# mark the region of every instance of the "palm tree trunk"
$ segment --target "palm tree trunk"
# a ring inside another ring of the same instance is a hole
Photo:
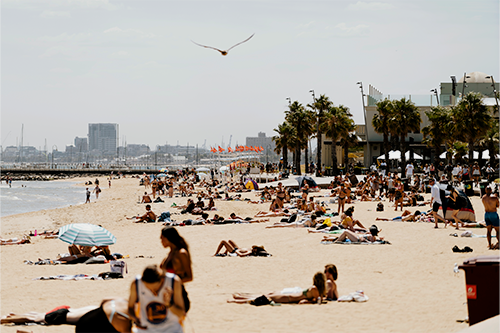
[[[349,144],[347,140],[346,140],[344,147],[344,175],[347,171],[348,158],[348,154]]]
[[[332,175],[336,176],[337,174],[338,176],[337,156],[336,151],[336,139],[335,141],[332,137],[332,154],[331,152],[332,160]]]
[[[389,156],[388,155],[390,150],[389,139],[387,133],[384,133],[383,137],[384,153],[386,158],[385,159],[387,167],[387,170],[390,170],[391,165],[390,164]]]
[[[309,151],[307,146],[306,145],[305,152],[305,173],[307,174],[309,169],[308,164],[308,157],[309,153],[308,155]]]
[[[322,167],[321,153],[322,155],[322,135],[319,129],[319,123],[318,121],[317,136],[317,164],[316,168],[318,177],[321,173]]]
[[[469,153],[469,175],[470,179],[472,179],[472,175],[473,157],[474,147],[474,143],[473,141],[469,141],[468,143]]]
[[[301,151],[299,147],[297,150],[296,148],[296,154],[295,152],[296,158],[296,171],[297,175],[301,175]]]
[[[401,135],[400,139],[400,143],[401,161],[401,178],[404,178],[405,176],[406,159],[405,152],[406,154],[405,140],[405,136]]]
[[[282,150],[283,162],[283,169],[286,169],[288,164],[288,149],[286,145],[285,145]]]

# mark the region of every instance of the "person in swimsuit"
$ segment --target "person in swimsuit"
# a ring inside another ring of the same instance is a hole
[[[329,264],[325,266],[325,268],[324,273],[326,277],[326,296],[327,300],[333,300],[333,301],[337,300],[339,296],[336,283],[334,282],[337,280],[338,276],[338,272],[336,266],[332,264]]]
[[[395,210],[396,212],[399,204],[400,207],[402,212],[403,208],[404,192],[404,189],[401,182],[402,181],[396,180],[395,189],[395,199],[394,197],[395,205]]]
[[[499,234],[500,224],[499,217],[497,211],[499,205],[499,201],[498,196],[492,194],[492,190],[490,186],[487,186],[485,190],[486,192],[482,198],[482,202],[484,206],[485,210],[485,220],[487,228],[487,233],[488,249],[499,249]],[[495,229],[496,233],[497,243],[492,246],[491,241],[491,237],[492,229]]]
[[[345,188],[345,184],[343,182],[340,184],[340,188],[338,194],[338,214],[344,213],[344,208],[346,200],[347,194],[347,192]]]
[[[305,182],[303,187],[302,188],[302,199],[305,201],[307,201],[307,198],[309,190],[309,186],[307,182]]]
[[[178,275],[182,282],[184,283],[192,281],[193,277],[191,265],[191,259],[187,242],[183,238],[174,227],[168,226],[162,229],[160,238],[164,248],[169,248],[170,250],[169,254],[162,262],[160,266],[164,271]]]
[[[228,241],[222,240],[218,247],[214,256],[224,256],[233,253],[240,257],[249,256],[259,256],[259,253],[265,252],[267,255],[267,251],[265,251],[264,246],[253,245],[251,249],[245,248],[240,248],[234,241],[230,240]],[[224,246],[226,251],[223,253],[219,253]]]
[[[472,175],[474,182],[477,185],[475,186],[479,186],[479,181],[481,177],[481,173],[480,168],[477,161],[475,161],[473,166],[472,169]]]
[[[379,240],[383,240],[383,238],[378,237],[378,233],[382,230],[378,230],[378,226],[372,225],[367,233],[358,234],[350,230],[346,230],[338,237],[330,235],[325,235],[323,241],[332,241],[335,243],[342,243],[348,239],[352,242],[365,242],[372,243]]]
[[[313,278],[313,286],[303,290],[299,290],[296,288],[286,288],[279,292],[272,292],[263,296],[276,303],[295,303],[302,304],[322,302],[323,298],[326,293],[326,278],[325,274],[321,272],[317,272]],[[249,303],[261,296],[259,295],[245,294],[237,293],[233,295],[233,299],[226,301],[229,303]]]
[[[465,199],[461,197],[460,196],[458,192],[455,188],[453,188],[449,196],[445,196],[450,199],[451,203],[451,208],[453,208],[452,218],[453,218],[456,224],[456,228],[458,231],[459,227],[459,223],[462,223],[462,228],[463,226],[463,222],[459,219],[457,215],[461,208],[465,207]],[[445,221],[445,229],[447,224]],[[450,225],[453,226],[453,225],[450,221]]]
[[[285,191],[281,182],[279,182],[278,185],[278,187],[276,191],[276,203],[279,209],[281,209],[283,208],[286,195]]]
[[[152,201],[150,197],[147,193],[148,192],[144,192],[144,194],[142,198],[141,203],[152,203]]]
[[[48,325],[76,325],[75,332],[80,333],[98,332],[101,333],[122,333],[131,332],[132,327],[132,323],[127,313],[128,305],[127,300],[120,298],[109,298],[103,300],[100,306],[89,306],[81,308],[71,308],[67,306],[58,307],[53,310],[46,313],[30,312],[18,315],[12,313],[1,318],[1,324],[10,324],[23,325],[33,323]]]

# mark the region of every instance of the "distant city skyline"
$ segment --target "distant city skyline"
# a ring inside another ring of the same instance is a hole
[[[3,0],[1,4],[2,26],[2,88],[1,147],[20,145],[22,124],[24,124],[24,145],[51,149],[56,146],[60,149],[74,142],[74,137],[86,137],[88,123],[120,123],[118,144],[175,145],[226,145],[232,135],[232,146],[245,143],[245,139],[263,131],[269,136],[274,135],[273,129],[283,122],[289,99],[306,105],[312,102],[311,89],[317,97],[324,93],[337,105],[342,104],[349,107],[356,123],[364,123],[361,95],[357,82],[373,86],[387,95],[432,96],[430,91],[454,76],[460,78],[465,73],[480,71],[499,79],[499,2],[494,0],[472,1],[461,0],[355,1],[201,1],[196,3],[177,1],[64,0],[56,1]],[[191,39],[204,44],[228,47],[254,34],[251,40],[233,49],[227,56],[193,45]]]

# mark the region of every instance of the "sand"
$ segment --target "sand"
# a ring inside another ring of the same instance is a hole
[[[464,271],[454,274],[453,267],[470,257],[499,253],[488,250],[486,238],[456,238],[448,235],[456,231],[450,227],[435,229],[430,223],[375,222],[376,216],[393,217],[398,216],[385,200],[385,212],[375,212],[376,202],[356,202],[354,216],[366,226],[376,223],[391,245],[320,245],[323,234],[308,234],[307,229],[297,228],[264,229],[281,218],[272,218],[268,223],[178,227],[179,232],[189,243],[192,257],[194,280],[186,285],[192,304],[186,323],[185,332],[326,332],[334,329],[355,332],[456,332],[468,326],[456,321],[466,319],[467,313]],[[131,256],[126,260],[129,273],[122,279],[102,281],[82,280],[78,281],[32,280],[37,277],[61,274],[95,274],[109,270],[109,265],[65,265],[37,266],[23,264],[24,259],[35,261],[39,258],[55,258],[57,254],[67,252],[67,244],[57,239],[32,238],[32,244],[1,247],[1,313],[36,311],[44,312],[63,304],[75,307],[98,304],[104,297],[113,296],[128,298],[130,285],[135,275],[140,274],[146,265],[160,263],[167,253],[160,243],[161,224],[135,224],[124,217],[144,213],[145,207],[137,202],[144,189],[136,178],[114,180],[109,189],[105,178],[101,178],[103,192],[97,201],[92,197],[92,203],[51,210],[2,217],[2,237],[17,237],[34,230],[54,229],[69,223],[86,222],[101,224],[118,238],[110,250]],[[370,300],[364,303],[348,303],[332,302],[322,305],[291,305],[254,307],[246,304],[230,304],[226,302],[234,292],[265,293],[295,286],[306,288],[312,284],[312,275],[329,263],[335,264],[339,272],[337,283],[340,296],[362,289]],[[232,239],[241,247],[263,244],[273,257],[266,258],[212,257],[221,239]],[[253,216],[258,210],[267,210],[269,204],[215,201],[218,213],[226,217],[233,211],[242,216]],[[32,332],[72,332],[75,328],[65,325],[20,327]],[[165,203],[153,204],[153,212],[177,211],[168,207],[173,203],[185,204],[186,198],[166,198]],[[471,197],[478,221],[483,219],[484,211],[479,196]],[[474,253],[452,253],[453,245],[473,247]],[[1,325],[1,332],[15,332],[19,327]],[[486,229],[468,229],[479,235],[486,235]],[[245,193],[243,197],[256,198],[255,193]],[[173,215],[174,219],[181,220],[190,216]],[[329,204],[330,208],[336,212],[336,204]],[[85,196],[84,184],[82,188],[82,203]],[[326,190],[312,195],[326,194]]]

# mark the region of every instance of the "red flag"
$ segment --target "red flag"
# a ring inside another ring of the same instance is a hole
[[[245,146],[245,151],[249,151],[251,149],[247,146]]]
[[[260,145],[260,150],[261,152],[264,151],[263,147],[261,146]]]
[[[218,149],[220,153],[224,152],[225,150],[225,149],[219,146],[218,145]]]
[[[228,147],[227,150],[229,153],[232,153],[233,151],[234,150],[230,147]]]
[[[254,146],[254,151],[259,152],[259,148],[256,146]]]

